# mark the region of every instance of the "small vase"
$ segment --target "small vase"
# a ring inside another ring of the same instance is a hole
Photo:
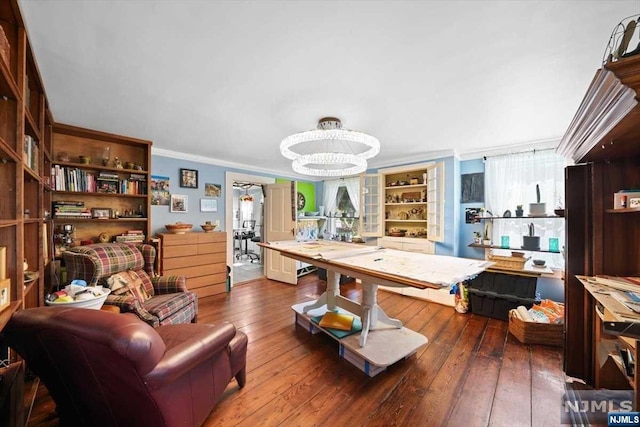
[[[523,209],[516,209],[515,212],[516,217],[523,217]]]
[[[491,244],[491,240],[489,239],[483,239],[483,245],[490,246]]]

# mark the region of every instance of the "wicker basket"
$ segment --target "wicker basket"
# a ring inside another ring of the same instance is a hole
[[[515,310],[510,310],[509,315],[509,332],[515,336],[522,344],[540,344],[554,346],[564,346],[564,341],[563,332],[564,328],[564,324],[553,324],[530,322],[524,321],[518,318],[515,314]]]
[[[515,270],[522,270],[528,258],[522,257],[504,256],[500,256],[491,254],[488,256],[488,260],[495,263],[494,268],[501,268]]]

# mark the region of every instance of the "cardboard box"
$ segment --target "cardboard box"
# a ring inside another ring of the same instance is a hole
[[[11,279],[7,278],[0,281],[0,311],[4,310],[10,305],[11,301]]]

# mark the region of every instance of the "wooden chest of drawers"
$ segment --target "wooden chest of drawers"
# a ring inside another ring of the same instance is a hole
[[[226,232],[214,232],[210,233],[198,232],[189,232],[184,234],[159,233],[160,242],[159,255],[159,268],[162,275],[185,275],[187,279],[187,287],[190,291],[194,292],[201,298],[226,292],[227,269],[226,264]]]

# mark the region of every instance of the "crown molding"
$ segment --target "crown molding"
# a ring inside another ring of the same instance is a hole
[[[204,156],[196,155],[164,149],[162,148],[152,147],[150,154],[164,157],[218,166],[245,172],[251,172],[252,174],[261,173],[283,178],[288,178],[296,180],[314,181],[305,176],[294,174],[296,173],[287,173],[280,170],[264,168],[258,167],[254,165],[250,165],[216,159]]]
[[[499,155],[512,154],[543,149],[557,148],[561,138],[553,138],[542,140],[507,145],[471,151],[460,152],[458,156],[460,160],[472,160]]]

